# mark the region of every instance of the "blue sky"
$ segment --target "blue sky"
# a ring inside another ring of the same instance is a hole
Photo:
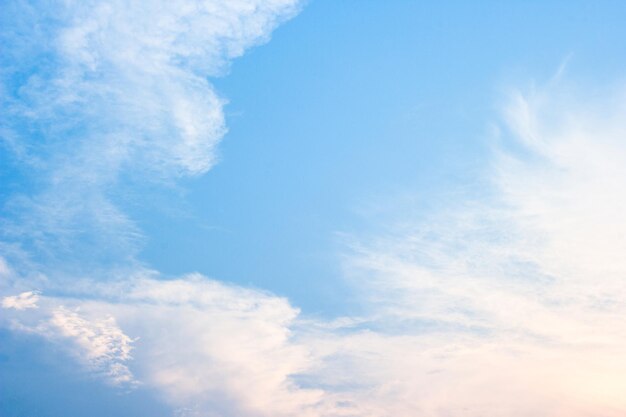
[[[626,346],[623,298],[626,167],[624,7],[620,2],[449,2],[285,0],[93,2],[9,1],[2,3],[0,71],[0,292],[3,316],[0,320],[0,411],[6,416],[374,416],[620,416],[626,413],[623,350]]]
[[[416,204],[401,209],[420,210],[433,205],[431,201],[461,184],[454,192],[471,192],[467,188],[486,159],[487,124],[498,118],[494,108],[508,83],[546,82],[566,60],[581,79],[589,71],[616,78],[624,63],[623,47],[616,41],[622,32],[620,14],[599,10],[589,3],[566,7],[558,2],[503,5],[493,2],[439,4],[410,2],[333,3],[321,1],[308,3],[298,17],[277,29],[269,43],[253,50],[234,62],[227,75],[214,80],[218,92],[230,102],[225,109],[229,131],[218,151],[221,161],[209,174],[188,184],[184,211],[197,220],[173,219],[168,212],[160,216],[141,212],[151,237],[143,256],[162,271],[179,274],[192,269],[233,282],[257,285],[297,299],[297,304],[316,310],[343,308],[345,293],[337,293],[336,233],[372,226],[364,207],[381,204],[394,211],[392,199],[414,192]],[[170,250],[179,245],[185,250]]]

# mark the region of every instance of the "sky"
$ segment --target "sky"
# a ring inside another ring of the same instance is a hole
[[[616,417],[626,415],[626,258],[626,73],[626,5],[617,1],[444,2],[295,0],[0,0],[0,415],[10,417],[138,416],[205,417],[501,417]]]

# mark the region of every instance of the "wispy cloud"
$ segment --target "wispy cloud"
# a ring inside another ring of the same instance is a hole
[[[5,251],[15,259],[19,253],[48,262],[62,258],[82,256],[84,261],[132,262],[141,233],[111,197],[121,177],[134,179],[125,183],[168,182],[185,175],[198,175],[210,169],[216,161],[215,147],[226,131],[222,109],[224,102],[215,92],[207,77],[224,73],[231,59],[241,55],[247,48],[267,40],[274,26],[297,13],[299,3],[294,0],[249,0],[243,1],[152,1],[139,3],[124,1],[95,1],[9,2],[2,18],[3,55],[8,62],[0,75],[1,101],[0,130],[2,141],[26,167],[36,186],[33,192],[13,196],[4,207],[3,234]]]
[[[595,100],[581,93],[577,97],[570,86],[560,84],[524,93],[512,92],[503,109],[505,121],[487,178],[492,191],[486,200],[462,202],[413,225],[393,229],[388,236],[370,237],[367,244],[357,243],[345,267],[367,301],[379,330],[376,334],[363,333],[350,337],[339,350],[362,354],[363,358],[347,370],[371,381],[356,401],[362,406],[368,403],[380,416],[390,403],[395,415],[529,416],[533,415],[618,416],[626,412],[626,405],[620,393],[626,389],[621,376],[626,368],[621,352],[626,348],[626,332],[623,276],[626,272],[623,210],[626,200],[625,187],[624,98],[618,91]]]

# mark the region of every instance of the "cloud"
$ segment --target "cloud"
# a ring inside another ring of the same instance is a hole
[[[181,176],[198,175],[207,172],[216,162],[216,146],[226,131],[222,108],[225,101],[217,95],[207,77],[223,74],[231,60],[241,55],[248,48],[268,40],[273,28],[299,11],[297,0],[247,0],[243,1],[197,0],[135,2],[117,1],[12,1],[5,5],[0,34],[7,63],[0,73],[0,143],[12,152],[27,191],[12,195],[3,209],[2,236],[4,250],[15,262],[22,257],[63,268],[63,258],[81,256],[83,264],[91,270],[101,263],[133,264],[143,236],[134,223],[120,207],[120,196],[130,194],[138,185],[171,183]],[[131,188],[119,193],[119,182]]]
[[[270,416],[311,415],[310,410],[321,395],[317,390],[300,389],[291,376],[303,372],[313,363],[306,347],[298,344],[290,329],[299,313],[286,300],[263,292],[228,286],[196,275],[173,281],[163,282],[146,280],[137,282],[129,292],[125,323],[140,332],[148,362],[141,364],[146,379],[163,391],[175,405],[195,408],[193,415],[208,415],[210,410],[222,410],[215,414],[230,415]]]
[[[246,49],[267,41],[276,26],[299,12],[298,0],[160,1],[137,2],[129,1],[10,1],[1,18],[0,40],[6,47],[0,79],[0,145],[11,153],[11,163],[21,191],[10,195],[3,205],[0,221],[0,249],[16,273],[3,283],[3,306],[15,309],[35,305],[39,296],[39,308],[24,312],[12,311],[2,319],[3,326],[19,332],[42,337],[75,359],[85,370],[114,385],[130,388],[142,384],[157,391],[185,415],[207,415],[211,409],[262,416],[268,409],[276,415],[299,413],[316,400],[317,391],[299,391],[288,375],[308,365],[306,350],[291,343],[288,326],[297,313],[286,301],[260,292],[228,287],[202,278],[190,277],[173,281],[158,281],[141,276],[150,275],[136,258],[144,236],[123,208],[122,194],[139,197],[144,186],[169,186],[181,177],[201,175],[217,163],[216,147],[226,130],[222,108],[225,102],[215,91],[208,78],[225,74],[231,60],[243,54]],[[44,295],[10,295],[27,287],[43,289]]]
[[[284,299],[261,291],[226,285],[196,274],[173,280],[161,280],[146,271],[145,275],[107,285],[91,282],[92,287],[87,300],[79,290],[65,297],[43,296],[45,307],[27,324],[15,329],[41,336],[68,352],[91,373],[115,385],[130,387],[140,384],[145,388],[155,390],[176,410],[187,416],[231,415],[262,416],[320,415],[315,412],[322,398],[322,390],[300,387],[293,376],[312,367],[315,361],[306,346],[300,343],[292,330],[299,312]]]
[[[36,139],[47,144],[64,143],[63,149],[54,149],[54,159],[40,163],[62,163],[66,171],[57,173],[56,181],[62,181],[64,176],[80,172],[83,181],[96,182],[110,180],[125,165],[172,174],[199,174],[210,168],[214,160],[214,147],[224,133],[222,105],[205,77],[222,73],[229,60],[241,55],[246,48],[267,40],[274,27],[297,11],[297,2],[288,0],[206,1],[154,1],[139,3],[119,1],[73,1],[53,2],[44,9],[40,3],[12,3],[19,23],[7,24],[5,37],[20,39],[19,48],[26,42],[41,65],[33,69],[31,61],[16,60],[4,80],[15,82],[5,88],[13,93],[3,103],[14,121],[3,120],[6,128],[13,128],[13,135],[32,145],[34,133],[19,123],[32,121],[37,129],[48,129]],[[39,26],[29,44],[22,32],[26,24]],[[16,85],[14,78],[19,72],[23,81]],[[10,50],[11,55],[18,55],[18,51]],[[50,39],[39,44],[44,36]],[[77,152],[58,152],[71,149]],[[52,151],[46,146],[42,151]]]
[[[384,236],[354,236],[343,267],[364,312],[358,317],[341,317],[327,321],[302,314],[285,299],[265,292],[225,284],[194,274],[167,281],[152,271],[138,269],[130,276],[104,282],[76,281],[60,295],[40,296],[40,308],[26,313],[36,317],[21,329],[47,329],[38,333],[65,348],[95,373],[111,379],[111,364],[121,364],[122,374],[161,395],[181,416],[357,416],[377,417],[385,415],[437,417],[448,416],[622,416],[626,408],[623,398],[626,338],[624,291],[621,284],[626,263],[619,256],[623,243],[620,209],[624,199],[621,170],[625,161],[620,99],[590,107],[589,100],[564,98],[556,86],[540,91],[512,94],[503,111],[503,123],[487,175],[488,198],[460,202],[411,225],[402,219]],[[133,359],[127,356],[132,344]]]
[[[356,239],[344,267],[369,308],[375,332],[363,332],[333,341],[339,354],[352,358],[342,373],[353,375],[363,386],[345,395],[373,415],[385,415],[460,416],[551,416],[624,415],[626,407],[622,394],[626,388],[622,377],[626,364],[622,354],[626,346],[624,275],[626,271],[623,211],[626,201],[624,97],[619,88],[599,100],[580,93],[577,97],[566,83],[526,92],[511,92],[503,109],[503,121],[485,184],[491,191],[485,199],[460,202],[418,222],[389,228],[389,235]],[[340,375],[333,375],[333,380],[346,380]]]
[[[14,309],[18,310],[31,309],[37,308],[37,302],[39,298],[38,293],[31,291],[27,291],[14,296],[7,296],[2,299],[2,307],[6,309]]]
[[[54,339],[60,337],[70,340],[70,351],[91,370],[97,374],[103,374],[108,381],[115,385],[132,385],[135,381],[125,362],[131,359],[132,340],[117,327],[114,317],[109,316],[103,319],[91,321],[87,320],[74,311],[70,311],[60,306],[52,312],[51,317],[44,327],[40,327],[36,330],[46,332],[48,337]]]
[[[25,189],[11,196],[3,208],[0,247],[12,268],[1,257],[3,327],[43,338],[71,356],[89,373],[120,387],[148,387],[164,399],[181,416],[416,416],[624,416],[626,338],[625,271],[626,156],[623,89],[600,97],[575,96],[566,84],[509,94],[491,167],[487,168],[486,197],[463,202],[412,224],[403,220],[385,236],[355,236],[343,267],[364,312],[360,317],[341,317],[328,321],[307,317],[283,298],[258,290],[232,286],[195,274],[169,280],[139,264],[135,256],[143,236],[116,198],[122,185],[139,192],[142,185],[172,183],[181,177],[204,174],[217,162],[216,146],[226,131],[222,109],[224,102],[206,78],[224,74],[230,61],[250,47],[267,40],[274,27],[297,12],[300,3],[287,0],[129,2],[131,1],[9,1],[1,21],[0,37],[7,63],[0,73],[0,135]]]

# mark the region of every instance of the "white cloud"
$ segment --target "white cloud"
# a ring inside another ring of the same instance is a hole
[[[7,296],[2,299],[2,307],[6,309],[14,309],[18,310],[33,309],[37,308],[37,304],[39,297],[37,293],[32,291],[26,291],[14,296]]]
[[[115,385],[133,385],[135,381],[126,364],[131,358],[132,339],[128,336],[118,327],[114,318],[109,316],[102,319],[88,320],[80,316],[78,312],[65,309],[61,306],[53,310],[50,318],[43,326],[39,326],[38,330],[54,340],[61,339],[69,339],[69,351],[95,373],[104,376],[106,380]]]
[[[108,288],[89,281],[84,288],[73,276],[86,274],[99,278],[124,271],[141,271],[135,256],[143,235],[111,196],[138,195],[133,189],[118,193],[121,177],[133,179],[122,184],[169,183],[182,176],[203,174],[216,163],[216,146],[225,133],[223,102],[207,78],[224,74],[231,60],[243,54],[246,49],[268,40],[273,28],[299,11],[298,0],[64,1],[47,2],[13,1],[4,6],[11,12],[1,16],[0,35],[10,65],[0,72],[0,137],[16,159],[37,181],[37,190],[8,198],[0,225],[1,249],[20,272],[14,281],[26,286],[39,271],[45,271],[42,288],[76,294],[76,299],[40,297],[40,309],[7,317],[4,324],[13,329],[39,334],[67,350],[80,364],[113,384],[128,386],[136,382],[135,374],[189,414],[206,411],[208,405],[255,413],[267,406],[277,413],[288,413],[317,397],[315,392],[300,392],[287,376],[306,362],[306,352],[289,342],[288,324],[297,313],[283,299],[195,279],[166,282],[127,279],[110,287],[130,293],[116,301]],[[12,306],[25,306],[28,301],[9,297],[4,301]],[[130,361],[130,346],[137,346],[138,360]],[[211,299],[197,299],[197,290]],[[165,299],[176,294],[181,300]]]
[[[138,384],[157,391],[172,407],[189,416],[235,415],[242,416],[317,416],[323,394],[320,389],[300,387],[293,376],[307,371],[315,362],[307,347],[298,341],[292,330],[299,312],[284,299],[260,291],[225,285],[198,275],[191,275],[174,280],[158,280],[148,276],[106,285],[92,283],[89,299],[84,299],[79,290],[74,297],[45,297],[45,307],[29,325],[13,326],[19,330],[39,334],[63,348],[88,370],[116,385],[131,386]]]
[[[241,55],[246,48],[267,40],[275,25],[296,13],[298,3],[294,0],[250,0],[238,1],[206,0],[168,1],[156,0],[140,3],[120,0],[104,1],[55,1],[46,9],[30,8],[31,13],[22,13],[34,24],[42,25],[51,38],[40,46],[39,55],[53,54],[55,63],[31,74],[6,106],[12,116],[32,121],[43,128],[53,128],[56,134],[43,136],[46,142],[65,143],[59,155],[56,148],[51,162],[63,164],[62,172],[56,172],[56,181],[63,181],[80,171],[81,179],[92,184],[109,180],[124,166],[163,172],[167,175],[204,173],[214,162],[214,148],[225,130],[220,100],[205,77],[220,74],[231,59]],[[16,133],[26,142],[33,131],[22,132],[20,127]],[[57,20],[56,25],[50,23],[51,17]],[[17,62],[25,67],[29,62]]]
[[[310,365],[307,350],[293,341],[289,328],[298,313],[286,300],[260,292],[226,285],[195,275],[172,281],[140,280],[133,282],[122,299],[125,305],[121,310],[120,321],[142,336],[139,348],[145,356],[140,368],[147,381],[163,390],[174,404],[186,405],[202,403],[204,412],[212,407],[225,408],[227,414],[260,415],[286,415],[301,414],[316,400],[318,393],[314,391],[300,390],[290,378],[291,374],[300,372]]]
[[[507,123],[490,172],[493,192],[488,200],[461,203],[408,228],[405,222],[386,237],[368,238],[368,244],[355,244],[353,255],[347,259],[346,269],[369,304],[377,332],[363,332],[334,341],[336,351],[351,358],[343,374],[355,375],[364,385],[344,395],[373,415],[442,416],[553,416],[622,415],[626,412],[624,372],[626,365],[622,352],[626,349],[626,336],[624,292],[626,227],[623,217],[626,191],[626,127],[622,116],[626,100],[618,93],[598,101],[572,96],[570,88],[555,87],[512,96],[504,112]],[[329,372],[333,380],[346,380]]]
[[[223,74],[231,59],[238,57],[248,48],[268,40],[273,28],[299,11],[298,0],[218,0],[86,1],[58,1],[48,2],[10,2],[2,22],[0,36],[7,50],[3,52],[11,62],[0,74],[0,136],[41,185],[35,194],[10,196],[1,229],[3,241],[46,263],[72,256],[95,263],[113,259],[120,263],[133,263],[142,233],[112,199],[128,193],[114,193],[120,177],[132,177],[134,184],[171,182],[181,176],[206,173],[216,162],[216,146],[226,131],[222,109],[224,102],[215,92],[207,77]]]

